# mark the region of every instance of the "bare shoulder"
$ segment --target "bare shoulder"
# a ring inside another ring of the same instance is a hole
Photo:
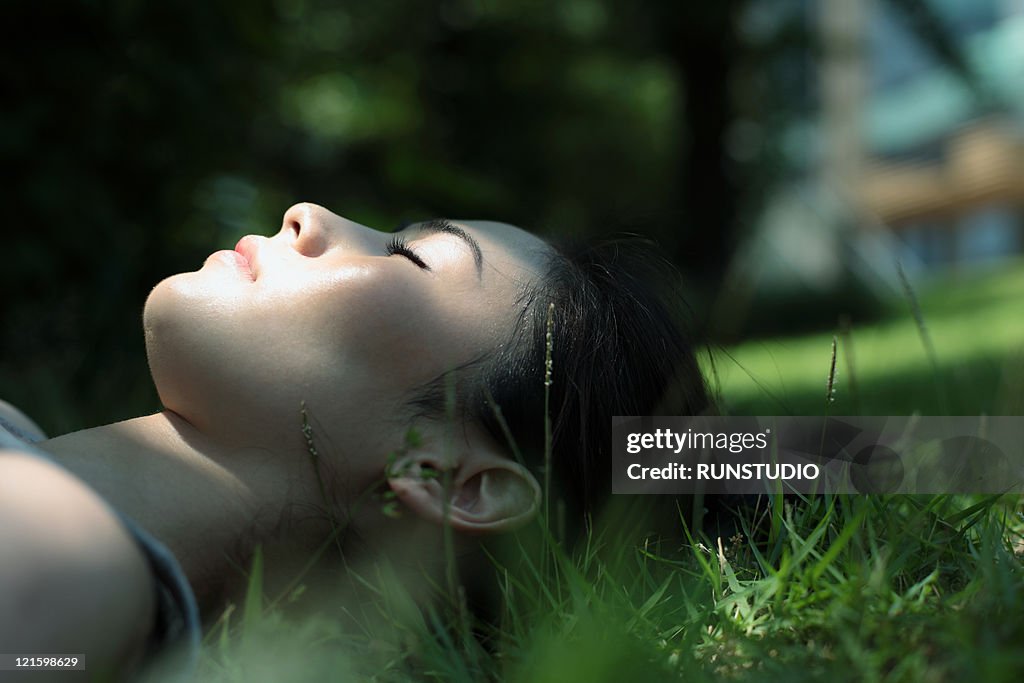
[[[42,440],[48,437],[35,422],[16,407],[8,402],[0,399],[0,418],[2,418],[11,424],[32,440]]]
[[[141,653],[154,620],[155,600],[152,580],[145,557],[119,519],[95,492],[57,465],[17,450],[0,450],[0,543],[0,640],[10,652],[72,652],[85,654],[89,670],[119,671],[130,665]]]

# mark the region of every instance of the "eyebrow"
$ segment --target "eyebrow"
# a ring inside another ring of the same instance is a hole
[[[412,228],[421,234],[427,235],[431,234],[442,233],[454,235],[463,240],[472,252],[478,276],[482,278],[482,265],[483,259],[482,252],[476,240],[465,230],[455,225],[448,219],[441,218],[407,226],[401,229]]]

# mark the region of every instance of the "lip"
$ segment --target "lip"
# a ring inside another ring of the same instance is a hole
[[[228,264],[234,268],[241,274],[250,280],[255,281],[250,262],[239,252],[232,250],[220,250],[215,252],[208,257],[207,262],[214,260]]]
[[[247,235],[240,239],[234,248],[234,252],[241,256],[244,261],[251,277],[255,281],[257,277],[257,268],[258,240],[256,236],[252,235]]]

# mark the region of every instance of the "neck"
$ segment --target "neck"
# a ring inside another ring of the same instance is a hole
[[[295,487],[303,484],[293,480],[281,459],[266,450],[233,448],[209,438],[176,413],[164,412],[68,434],[37,444],[116,507],[169,547],[180,562],[195,591],[202,610],[208,611],[245,581],[240,570],[247,570],[250,550],[282,519],[288,499],[295,500]]]

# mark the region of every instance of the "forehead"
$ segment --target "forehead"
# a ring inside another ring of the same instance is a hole
[[[480,220],[453,220],[452,222],[465,229],[479,244],[483,257],[483,265],[484,279],[487,279],[487,273],[496,271],[520,279],[533,279],[541,273],[547,258],[552,252],[552,247],[542,239],[518,227],[500,222]]]

